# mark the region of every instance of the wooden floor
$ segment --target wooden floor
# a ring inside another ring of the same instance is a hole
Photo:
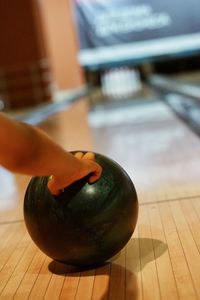
[[[174,300],[189,300],[200,299],[200,140],[162,104],[152,104],[147,107],[144,115],[141,107],[132,109],[133,116],[128,118],[125,111],[123,118],[114,123],[107,122],[114,114],[111,110],[106,122],[106,112],[103,112],[104,118],[100,117],[101,122],[97,123],[93,122],[95,114],[90,114],[90,126],[88,120],[88,106],[85,98],[73,104],[69,110],[65,110],[49,118],[40,125],[47,132],[59,143],[69,150],[83,149],[99,151],[117,160],[127,171],[131,177],[137,189],[140,207],[137,227],[132,238],[124,249],[111,263],[99,268],[86,270],[80,270],[64,265],[56,263],[42,253],[33,243],[27,233],[23,219],[23,198],[29,177],[21,176],[7,177],[14,181],[15,188],[12,209],[0,212],[0,299],[31,299],[104,300],[155,300],[159,299]],[[6,192],[1,192],[0,204],[6,201]]]

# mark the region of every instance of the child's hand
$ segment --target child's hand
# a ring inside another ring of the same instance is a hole
[[[100,178],[102,171],[102,169],[100,165],[95,162],[95,157],[94,153],[90,152],[85,153],[85,154],[81,152],[78,152],[73,155],[79,160],[79,165],[74,172],[71,177],[67,176],[64,174],[58,176],[52,175],[48,183],[48,187],[50,191],[53,195],[59,195],[65,187],[69,186],[71,184],[77,180],[78,180],[90,174],[89,183],[92,183],[96,181]]]

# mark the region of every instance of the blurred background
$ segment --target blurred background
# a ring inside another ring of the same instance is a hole
[[[30,113],[34,111],[43,115],[53,113],[61,103],[66,104],[77,99],[83,95],[89,96],[90,108],[92,112],[103,111],[115,107],[122,108],[133,103],[149,103],[161,98],[174,112],[191,126],[198,133],[200,125],[199,110],[200,88],[200,20],[199,16],[200,4],[198,0],[183,1],[177,0],[170,0],[165,3],[157,0],[142,1],[138,0],[59,0],[22,0],[15,2],[10,0],[4,1],[0,0],[0,34],[1,38],[0,57],[0,110],[10,113]]]

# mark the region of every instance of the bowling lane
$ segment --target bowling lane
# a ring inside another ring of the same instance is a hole
[[[200,155],[200,143],[199,139],[183,122],[179,120],[163,102],[158,100],[129,105],[123,108],[115,107],[103,107],[91,111],[89,117],[89,122],[91,127],[95,148],[95,150],[110,156],[119,162],[129,174],[135,183],[138,191],[141,203],[161,201],[168,199],[181,198],[186,196],[191,197],[196,195],[200,195],[200,187],[199,183],[200,179]]]

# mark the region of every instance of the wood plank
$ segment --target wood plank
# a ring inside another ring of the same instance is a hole
[[[126,295],[125,300],[132,299],[142,300],[142,283],[141,272],[140,253],[140,249],[139,245],[140,241],[138,234],[138,226],[136,226],[136,228],[131,239],[126,246],[126,250],[125,248],[126,254],[125,258],[126,260]]]
[[[52,276],[52,273],[50,272],[48,267],[52,260],[48,257],[45,257],[45,260],[43,264],[41,264],[41,268],[39,272],[36,280],[33,285],[28,298],[29,299],[33,300],[38,299],[38,300],[43,299],[48,286]]]
[[[175,300],[179,299],[174,275],[168,250],[165,236],[163,226],[160,215],[158,205],[148,205],[148,209],[150,221],[151,231],[153,239],[152,239],[156,264],[157,271],[161,297],[161,299],[166,300],[171,299]]]
[[[75,299],[78,300],[87,300],[91,299],[93,289],[94,281],[95,270],[93,268],[92,270],[84,271],[86,272],[81,272],[78,286]],[[87,290],[86,288],[87,285]]]
[[[5,225],[1,225],[0,228],[2,232],[1,239],[0,258],[0,270],[1,270],[8,259],[16,247],[16,246],[20,241],[21,238],[24,233],[24,227],[22,230],[22,225],[19,223],[15,225],[11,224]]]
[[[177,229],[172,213],[172,209],[173,209],[169,203],[159,203],[159,208],[164,229],[170,257],[175,278],[179,297],[182,300],[197,299],[195,289],[189,268],[186,260],[185,259],[185,255]]]
[[[125,298],[126,279],[125,262],[125,249],[123,249],[112,263],[111,266],[110,278],[109,287],[109,300],[124,300]]]
[[[76,296],[79,284],[80,278],[80,272],[75,272],[73,273],[68,275],[65,280],[60,297],[60,299],[64,300],[65,299],[74,300]],[[86,286],[85,287],[86,289]]]
[[[180,201],[180,204],[186,220],[188,224],[189,228],[191,232],[197,248],[200,253],[200,229],[199,231],[200,223],[200,218],[198,214],[199,211],[197,207],[195,207],[195,203],[197,202],[197,199],[191,199],[191,201],[185,200]],[[200,202],[199,200],[198,198],[198,202]]]
[[[13,248],[11,253],[5,249],[3,253],[4,257],[2,267],[0,273],[0,294],[2,291],[6,286],[13,273],[16,269],[27,248],[27,247],[30,242],[30,240],[28,236],[23,232],[23,236],[20,241],[19,241],[15,239],[15,241],[17,241],[16,245]],[[15,235],[19,237],[20,237],[20,233],[19,235]]]
[[[199,274],[200,266],[200,255],[192,234],[185,218],[179,202],[175,201],[177,202],[170,203],[171,208],[173,217],[175,221],[176,226],[182,246],[184,253],[190,272],[197,295],[200,295],[200,278]]]
[[[42,265],[43,265],[45,258],[45,256],[39,249],[36,253],[36,254],[30,264],[28,269],[23,278],[15,294],[13,299],[17,300],[26,299],[27,299],[36,280],[40,271]]]
[[[99,299],[103,300],[107,300],[109,295],[110,274],[111,265],[109,264],[107,264],[103,266],[96,269],[95,274],[93,289],[93,291],[91,299],[94,300],[99,300]]]
[[[9,279],[4,287],[0,296],[3,299],[8,299],[14,296],[23,278],[29,267],[29,266],[35,255],[37,250],[35,245],[32,242],[31,244],[29,239],[29,245],[26,245],[26,248],[23,254],[21,251],[22,255]],[[21,249],[19,247],[18,252],[15,253],[19,255],[19,250],[23,250]]]
[[[150,228],[148,212],[148,208],[147,206],[144,206],[140,207],[140,213],[138,223],[139,240],[140,254],[141,267],[142,287],[142,295],[144,300],[154,300],[161,299],[160,296],[160,289],[158,280],[158,276],[156,267],[152,236]]]
[[[65,277],[64,277],[67,271],[67,269],[65,265],[63,264],[55,263],[55,268],[52,275],[45,293],[44,298],[45,299],[47,300],[52,299],[59,299],[60,294],[64,283]]]

